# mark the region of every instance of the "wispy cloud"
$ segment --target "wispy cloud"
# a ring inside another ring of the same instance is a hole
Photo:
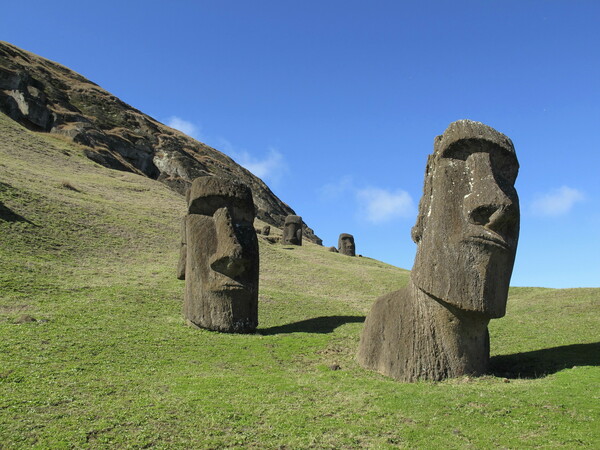
[[[228,140],[219,136],[215,140],[217,148],[234,159],[237,163],[245,168],[264,181],[269,181],[273,183],[278,183],[285,174],[289,172],[288,166],[281,152],[274,148],[268,147],[268,153],[262,158],[255,156],[245,149],[235,146]],[[206,137],[202,136],[202,132],[200,126],[176,116],[171,116],[164,122],[170,127],[178,130],[196,139],[201,139],[206,142]]]
[[[563,186],[538,197],[532,204],[532,210],[534,214],[547,217],[554,217],[566,214],[571,210],[576,203],[583,201],[585,197],[583,192],[571,187]]]
[[[224,153],[232,157],[236,154],[236,150],[233,145],[230,141],[221,137],[220,137],[216,139],[216,148],[217,148]]]
[[[194,124],[179,117],[175,116],[172,116],[167,119],[166,123],[169,127],[174,128],[196,139],[200,139],[200,127]]]
[[[414,214],[414,204],[412,198],[407,192],[402,190],[390,191],[384,189],[372,187],[356,190],[356,196],[359,206],[359,212],[361,219],[376,224],[387,222],[396,218],[405,217],[412,217]]]
[[[352,177],[348,175],[344,175],[336,181],[326,184],[317,190],[320,199],[324,201],[334,201],[344,197],[345,199],[352,198],[356,201],[358,220],[369,222],[373,224],[381,224],[397,218],[413,217],[416,213],[413,200],[409,193],[401,189],[389,190],[371,186],[362,188],[357,188]]]
[[[282,153],[272,147],[268,147],[268,153],[262,157],[257,157],[245,149],[236,147],[229,141],[223,138],[218,138],[218,146],[222,151],[230,156],[239,164],[264,181],[268,181],[276,184],[281,180],[283,176],[289,172],[288,166]]]
[[[350,191],[354,190],[353,183],[353,178],[350,176],[344,176],[337,181],[329,183],[325,185],[318,189],[318,194],[322,200],[334,200],[339,198]]]
[[[246,151],[243,151],[238,154],[239,164],[246,168],[255,175],[264,180],[268,179],[274,182],[278,182],[281,178],[289,170],[282,154],[274,148],[269,148],[269,152],[264,158],[260,159],[256,158]]]

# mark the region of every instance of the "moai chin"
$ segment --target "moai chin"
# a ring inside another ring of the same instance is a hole
[[[188,323],[197,327],[224,332],[246,333],[255,331],[258,323],[258,292],[259,258],[258,241],[253,225],[255,210],[251,190],[244,184],[211,176],[195,178],[188,193],[188,214],[184,220],[182,254],[179,262],[185,266],[185,291],[183,313]]]
[[[435,137],[433,154],[429,156],[426,169],[423,196],[420,201],[417,221],[411,235],[417,246],[417,252],[409,283],[404,289],[385,295],[376,300],[366,320],[359,346],[358,361],[363,366],[402,381],[435,380],[464,375],[480,375],[486,373],[489,363],[489,336],[487,326],[490,319],[502,317],[505,313],[510,278],[515,258],[519,229],[519,203],[514,185],[519,167],[512,142],[508,137],[479,122],[461,120],[451,124],[441,136]]]
[[[338,242],[338,249],[339,253],[349,256],[355,256],[355,244],[353,235],[345,233],[341,233],[339,237]]]
[[[285,220],[282,239],[282,244],[287,245],[295,245],[302,246],[302,217],[295,215],[288,215]]]

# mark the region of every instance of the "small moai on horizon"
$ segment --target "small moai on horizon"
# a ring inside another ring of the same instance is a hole
[[[212,176],[207,176],[194,179],[187,195],[188,213],[184,219],[178,277],[181,273],[181,266],[185,267],[185,289],[183,313],[188,324],[198,327],[222,332],[247,333],[254,332],[258,324],[258,298],[259,258],[258,241],[254,227],[255,209],[250,188],[241,183]]]
[[[338,249],[339,253],[349,256],[356,256],[355,249],[355,243],[353,235],[345,233],[341,233],[339,237],[338,242]]]
[[[302,246],[302,218],[297,215],[288,215],[285,220],[283,231],[282,242],[283,245],[293,245]]]
[[[505,316],[509,284],[516,252],[519,230],[519,201],[514,185],[519,167],[513,144],[509,138],[490,127],[478,122],[460,120],[449,125],[443,134],[434,139],[434,151],[427,161],[423,194],[416,223],[412,230],[412,237],[417,246],[417,252],[408,285],[402,289],[383,296],[376,300],[365,322],[360,341],[357,358],[362,366],[402,381],[435,380],[466,375],[483,375],[489,370],[489,320]]]

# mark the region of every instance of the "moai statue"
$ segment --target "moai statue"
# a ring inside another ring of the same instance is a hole
[[[295,245],[302,246],[302,217],[295,215],[288,215],[285,220],[284,227],[283,231],[282,244],[287,245]]]
[[[435,139],[433,154],[429,156],[425,176],[424,190],[412,236],[418,248],[409,284],[403,289],[380,297],[374,304],[366,320],[359,345],[358,360],[362,366],[403,381],[436,380],[465,375],[480,375],[487,372],[489,360],[489,336],[487,326],[491,319],[505,316],[508,291],[517,245],[519,229],[519,204],[514,184],[519,169],[513,145],[508,137],[481,123],[462,120],[451,124],[443,134]]]
[[[268,236],[270,235],[270,231],[271,229],[269,225],[267,225],[262,228],[262,233],[264,236]]]
[[[211,176],[195,178],[188,193],[188,214],[185,218],[182,240],[185,244],[185,252],[181,258],[185,261],[185,277],[184,316],[189,324],[199,327],[224,332],[246,333],[255,331],[258,323],[258,292],[259,258],[258,241],[253,225],[255,210],[251,191],[247,186],[240,183]]]
[[[349,256],[355,256],[355,244],[353,235],[345,233],[341,233],[339,237],[338,242],[338,247],[339,253]]]

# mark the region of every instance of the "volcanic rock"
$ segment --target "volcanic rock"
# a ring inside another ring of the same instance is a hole
[[[221,152],[161,123],[127,104],[84,77],[61,65],[38,56],[5,42],[0,41],[0,111],[31,130],[61,134],[86,147],[85,154],[95,162],[109,168],[132,172],[158,180],[183,195],[195,178],[213,175],[242,182],[252,190],[258,218],[271,225],[282,229],[286,216],[295,214],[293,210],[276,196],[264,182]],[[321,240],[304,224],[304,235],[308,240],[321,244]]]

